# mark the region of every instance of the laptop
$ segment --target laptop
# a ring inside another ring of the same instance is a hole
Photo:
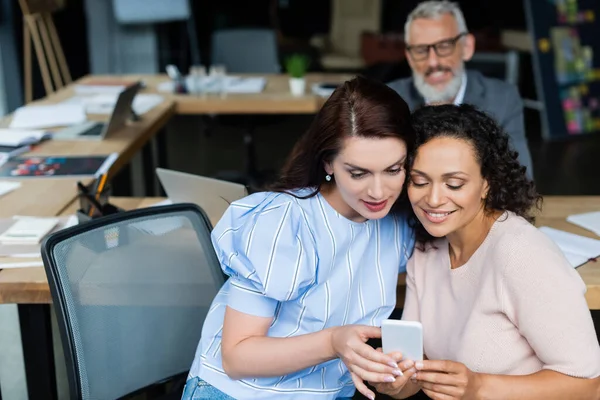
[[[141,87],[139,82],[129,86],[120,92],[108,122],[106,123],[94,121],[90,121],[63,129],[57,132],[52,136],[54,140],[102,140],[109,136],[120,129],[126,126],[127,121],[134,115],[132,106],[134,99]]]
[[[239,184],[167,169],[157,168],[156,171],[158,178],[170,200],[174,203],[193,203],[198,205],[202,208],[209,218],[214,227],[231,203],[244,197],[247,196],[246,186]]]

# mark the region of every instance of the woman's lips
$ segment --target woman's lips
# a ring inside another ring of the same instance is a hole
[[[377,202],[371,202],[363,201],[363,202],[368,209],[372,212],[378,212],[382,210],[386,207],[388,200],[383,200],[385,201]]]

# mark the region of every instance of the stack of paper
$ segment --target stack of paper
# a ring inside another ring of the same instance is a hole
[[[0,242],[0,269],[13,268],[39,267],[44,265],[40,259],[41,254],[40,243],[32,243],[24,243]],[[72,215],[70,216],[58,217],[59,221],[55,227],[50,233],[76,225],[78,221],[76,216]],[[11,218],[0,219],[0,232],[4,232],[8,229],[18,220],[24,218],[33,218],[31,217],[15,217]],[[3,262],[6,260],[10,262]]]
[[[189,92],[193,94],[200,93],[219,93],[224,92],[234,94],[246,94],[259,93],[263,91],[266,84],[266,78],[262,77],[238,77],[234,76],[216,77],[209,76],[196,78],[191,76],[186,76],[186,85]],[[173,93],[175,86],[174,81],[167,81],[159,84],[156,89],[160,92],[168,92]]]
[[[84,107],[86,113],[91,114],[106,115],[110,115],[113,111],[120,93],[105,93],[88,96],[74,96],[60,103],[65,105],[74,104]],[[157,94],[138,94],[134,99],[132,105],[133,111],[140,116],[144,114],[163,102],[164,98]]]
[[[18,217],[11,226],[0,235],[0,242],[3,244],[20,244],[24,245],[33,244],[38,244],[42,239],[45,236],[53,230],[59,222],[58,218],[25,217],[24,217]]]
[[[0,196],[2,196],[15,190],[21,187],[21,183],[19,182],[5,181],[0,181]]]
[[[17,147],[35,144],[43,140],[47,139],[51,137],[51,133],[44,130],[35,130],[13,129],[0,129],[0,146],[8,146]]]
[[[600,211],[596,211],[598,212],[593,212],[571,215],[567,217],[567,221],[579,226],[592,232],[599,236],[600,236]]]
[[[53,105],[30,105],[18,108],[15,112],[9,128],[20,129],[37,129],[67,126],[84,123],[86,120],[85,108],[81,105],[75,104],[57,104]]]
[[[582,265],[586,263],[591,259],[594,259],[600,256],[600,240],[597,240],[582,236],[563,231],[548,227],[542,226],[539,229],[554,241],[574,268]]]

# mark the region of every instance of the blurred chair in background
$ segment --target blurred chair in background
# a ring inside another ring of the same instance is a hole
[[[326,70],[359,70],[364,67],[364,61],[361,52],[361,39],[363,32],[379,33],[381,22],[381,0],[333,0],[330,34],[325,37],[315,37],[312,42],[315,46],[320,48],[322,52],[321,63]]]
[[[465,63],[468,69],[476,70],[482,73],[484,76],[499,79],[519,87],[519,72],[520,68],[519,55],[517,51],[511,50],[504,52],[475,52],[473,56],[469,61]]]
[[[274,30],[266,29],[229,29],[215,31],[212,36],[211,53],[211,64],[224,66],[228,74],[248,73],[257,74],[275,74],[281,72],[278,53],[277,38]],[[277,116],[269,115],[264,116],[258,115],[226,116],[220,115],[218,119],[219,124],[226,126],[242,127],[244,134],[243,139],[245,151],[244,169],[241,173],[232,171],[219,171],[214,178],[240,183],[249,187],[250,191],[261,186],[267,178],[258,171],[254,139],[255,131],[258,126],[263,126],[277,120]],[[208,125],[208,135],[212,129],[212,120]]]
[[[228,73],[279,73],[281,69],[279,64],[277,46],[277,40],[275,32],[269,29],[228,29],[215,31],[212,36],[211,55],[211,63],[225,66]]]
[[[113,0],[113,5],[116,21],[124,25],[147,24],[162,24],[172,22],[184,22],[186,27],[187,35],[181,35],[187,40],[191,57],[191,65],[199,65],[201,61],[199,44],[195,21],[191,6],[188,0]],[[168,58],[161,54],[163,60]],[[180,65],[185,64],[180,61]]]

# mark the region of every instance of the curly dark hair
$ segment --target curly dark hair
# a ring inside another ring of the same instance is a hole
[[[526,176],[526,167],[521,165],[517,160],[518,154],[509,144],[509,137],[496,122],[493,118],[473,106],[464,104],[459,106],[451,105],[425,106],[415,111],[412,116],[412,122],[416,135],[415,151],[409,156],[407,169],[411,169],[420,146],[435,138],[446,137],[461,139],[470,143],[473,147],[477,156],[477,160],[481,168],[481,175],[487,181],[489,188],[484,207],[487,212],[502,211],[510,211],[534,223],[533,208],[541,209],[542,197],[537,193],[534,183]],[[425,229],[413,212],[409,218],[410,223],[415,229],[417,242],[423,247],[434,239]]]

